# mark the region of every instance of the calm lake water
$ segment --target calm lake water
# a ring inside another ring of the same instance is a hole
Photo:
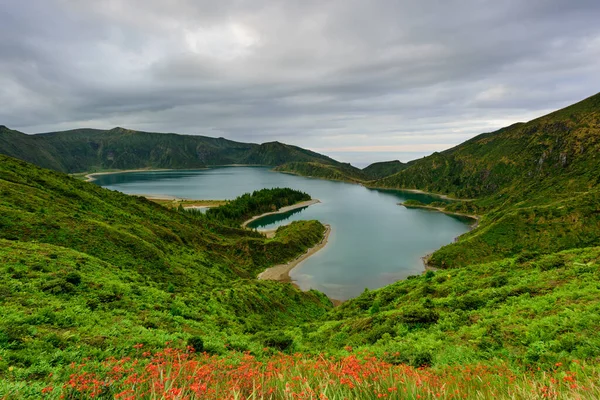
[[[304,290],[312,288],[322,291],[332,298],[343,300],[357,296],[366,288],[372,289],[381,287],[411,275],[421,274],[424,268],[421,257],[452,241],[456,237],[469,230],[470,220],[427,210],[408,209],[396,203],[410,199],[416,199],[426,203],[440,199],[431,196],[406,192],[368,189],[359,185],[308,178],[273,172],[267,168],[255,167],[222,167],[204,170],[123,173],[98,176],[95,183],[107,188],[130,194],[165,195],[194,199],[232,199],[242,194],[263,188],[288,187],[304,191],[322,203],[284,214],[265,217],[250,225],[259,229],[271,229],[295,220],[316,219],[332,227],[328,245],[295,268],[290,274],[293,280]]]

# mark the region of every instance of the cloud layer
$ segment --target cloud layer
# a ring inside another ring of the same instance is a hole
[[[360,1],[356,0],[304,1],[111,0],[101,1],[57,0],[0,0],[0,123],[29,133],[72,128],[125,126],[134,129],[220,136],[236,140],[260,142],[277,140],[309,148],[358,164],[384,159],[411,159],[461,142],[479,133],[534,117],[600,92],[600,3],[596,0],[563,0],[499,1],[477,0],[435,1]]]

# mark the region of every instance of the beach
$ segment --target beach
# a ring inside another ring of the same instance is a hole
[[[258,275],[258,279],[265,280],[275,280],[285,282],[291,282],[289,272],[303,261],[317,252],[326,246],[331,230],[331,225],[325,225],[326,230],[325,230],[323,238],[319,243],[306,251],[306,252],[295,259],[287,263],[278,265],[267,269]]]
[[[169,171],[172,169],[133,169],[129,170],[121,170],[102,172],[98,172],[87,174],[85,175],[86,181],[87,182],[91,182],[95,180],[96,180],[95,176],[114,174],[124,173],[141,172],[152,172]]]

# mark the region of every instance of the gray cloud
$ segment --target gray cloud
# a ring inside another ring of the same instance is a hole
[[[479,133],[533,117],[596,93],[600,87],[600,3],[593,1],[542,0],[520,1],[462,0],[450,1],[270,1],[118,0],[96,1],[52,0],[0,0],[0,123],[29,133],[85,126],[107,128],[119,125],[137,129],[218,136],[244,141],[278,140],[323,151],[345,161],[361,163],[390,158],[407,160],[460,142]]]

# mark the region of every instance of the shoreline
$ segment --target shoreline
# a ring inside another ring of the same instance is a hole
[[[83,175],[86,180],[84,182],[91,182],[96,180],[95,176],[114,174],[124,173],[147,172],[177,171],[198,170],[204,170],[212,168],[223,167],[270,167],[269,165],[255,164],[225,164],[221,165],[214,165],[203,167],[194,168],[186,169],[177,169],[167,168],[163,169],[149,168],[132,169],[98,172],[86,173],[88,172],[69,174],[70,175]]]
[[[440,212],[448,215],[452,215],[456,216],[469,218],[474,220],[473,224],[469,225],[471,230],[475,229],[478,225],[481,217],[477,215],[460,213],[446,210],[444,208],[440,207],[429,206],[425,204],[423,205],[407,205],[402,202],[396,204],[406,207],[405,208],[423,209]]]
[[[454,197],[447,195],[439,193],[423,191],[424,190],[405,188],[388,187],[370,186],[369,187],[368,182],[364,183],[366,184],[360,183],[358,184],[368,189],[379,190],[390,190],[403,192],[407,192],[426,195],[443,199],[451,201],[462,201],[460,202],[468,201],[472,201],[476,199],[466,199]],[[348,183],[353,183],[351,182],[348,181]]]
[[[246,221],[242,223],[241,227],[246,228],[248,224],[256,220],[266,216],[271,215],[279,214],[294,210],[300,208],[307,207],[314,204],[321,203],[321,201],[317,199],[312,199],[298,203],[288,206],[283,207],[276,211],[260,214],[262,215],[255,216]]]
[[[283,282],[293,283],[289,273],[302,262],[323,248],[327,245],[329,236],[331,232],[331,227],[329,224],[325,224],[325,231],[321,241],[296,258],[284,264],[281,264],[268,268],[257,276],[257,279],[262,280],[273,280]]]
[[[446,200],[457,201],[471,201],[474,199],[462,199],[448,196],[448,195],[441,194],[429,192],[424,191],[416,189],[394,189],[392,190],[396,190],[421,194],[428,195],[441,198]]]
[[[85,174],[84,177],[86,178],[85,182],[92,182],[96,180],[96,176],[124,173],[145,172],[154,172],[169,171],[173,171],[173,169],[131,169],[129,170],[121,170],[101,172],[97,172]]]
[[[438,193],[425,191],[417,189],[390,187],[369,186],[369,181],[364,181],[339,179],[332,179],[315,176],[308,176],[289,171],[277,171],[273,166],[258,164],[224,164],[222,165],[213,165],[202,168],[182,169],[138,169],[120,170],[101,172],[87,173],[85,172],[76,174],[85,174],[84,177],[92,180],[86,180],[88,183],[96,179],[92,178],[97,175],[138,172],[155,172],[166,171],[189,170],[203,170],[212,168],[223,167],[269,167],[270,171],[315,179],[326,180],[336,182],[342,182],[359,185],[369,189],[376,189],[402,191],[428,195],[454,201],[471,201],[475,199],[464,199]]]
[[[440,207],[436,207],[425,205],[406,205],[403,203],[396,203],[407,208],[423,209],[443,213],[448,215],[452,215],[469,218],[475,220],[470,226],[470,231],[474,230],[479,226],[480,216],[460,213],[448,211]],[[440,268],[429,265],[429,260],[433,252],[421,257],[424,267],[423,274],[429,271],[436,271],[440,270]],[[455,237],[453,243],[457,241],[458,237]]]
[[[469,201],[474,199],[464,199],[452,197],[442,194],[415,189],[391,187],[383,187],[371,186],[368,182],[329,179],[316,176],[309,178],[332,181],[339,181],[351,184],[355,184],[370,189],[376,189],[401,191],[427,195],[453,201]],[[283,207],[278,211],[266,213],[254,217],[244,222],[241,227],[246,228],[248,224],[264,216],[281,213],[306,206],[313,205],[321,201],[314,199],[309,201],[295,204],[291,206]],[[444,213],[445,214],[465,217],[473,219],[474,223],[470,227],[471,231],[478,227],[481,216],[465,214],[447,211],[441,208],[425,206],[404,206],[408,208],[421,208]],[[138,169],[136,170],[122,170],[107,172],[92,173],[85,175],[87,183],[93,181],[95,175],[113,174],[117,173],[136,172],[169,171],[169,169],[152,170],[144,169]],[[291,282],[289,276],[289,272],[298,264],[313,253],[305,255],[286,271],[279,276],[284,279],[273,279],[287,282]],[[421,257],[424,265],[424,273],[430,270],[438,270],[438,268],[429,265],[428,262],[432,252]],[[289,171],[276,171],[272,167],[270,171],[304,177],[308,177],[307,176]],[[261,232],[267,237],[273,237],[276,230],[267,230]],[[242,167],[255,167],[261,165],[249,165],[232,164],[230,165],[221,165],[221,167],[231,166]],[[173,200],[177,198],[170,198],[166,196],[156,196],[151,199]],[[285,266],[293,262],[269,268],[259,275],[259,279],[264,279],[260,277],[272,268]],[[141,195],[150,199],[152,196]],[[319,249],[323,247],[326,243],[327,238],[325,238],[325,243]],[[211,166],[206,168],[215,167],[220,166]],[[402,202],[397,204],[404,205]],[[326,233],[328,238],[329,232]],[[331,228],[327,225],[329,230]]]

